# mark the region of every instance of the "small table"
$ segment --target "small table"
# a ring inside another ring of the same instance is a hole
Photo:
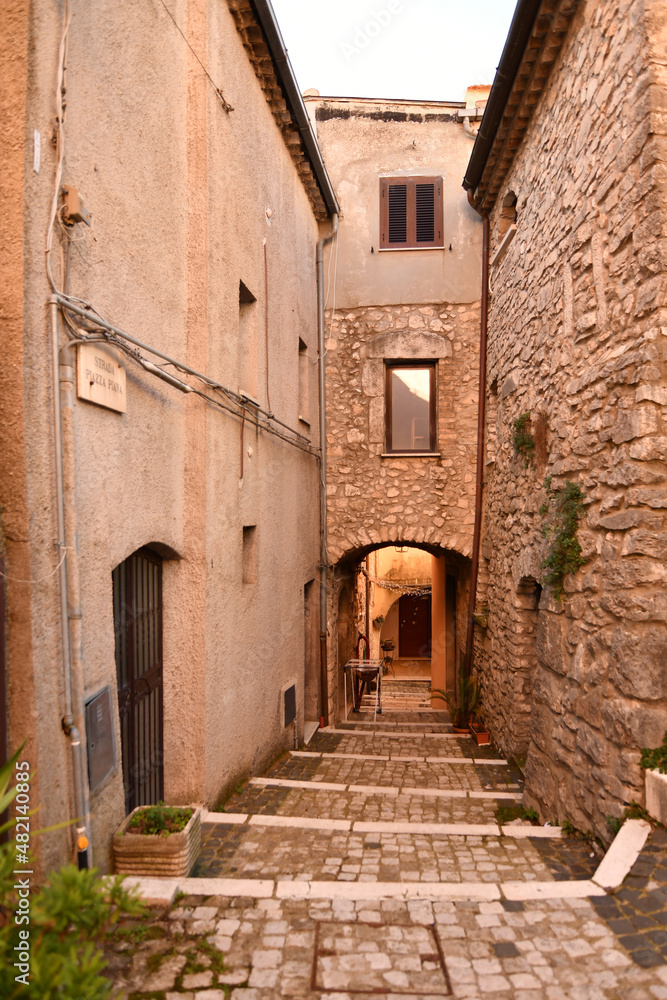
[[[344,674],[345,722],[348,722],[347,693],[347,672],[350,670],[353,696],[353,705],[355,709],[354,684],[355,674],[361,674],[363,681],[376,680],[376,693],[374,717],[375,722],[377,713],[382,711],[381,704],[382,668],[383,659],[349,659],[343,668]]]

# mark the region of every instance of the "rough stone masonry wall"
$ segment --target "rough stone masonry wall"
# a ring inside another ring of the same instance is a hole
[[[517,233],[503,262],[493,269],[488,370],[489,402],[484,553],[490,582],[488,630],[480,645],[486,719],[499,746],[508,752],[525,753],[528,800],[539,805],[545,818],[571,821],[608,839],[607,815],[619,816],[628,801],[643,801],[643,775],[638,766],[641,746],[657,746],[667,728],[666,466],[667,448],[665,361],[667,344],[665,204],[667,161],[667,6],[663,0],[611,0],[582,4],[497,204],[512,190],[517,196]],[[545,587],[536,612],[534,582],[540,579],[546,543],[541,534],[544,472],[558,485],[572,479],[586,492],[586,512],[578,534],[587,563],[566,582],[566,600],[559,605]],[[547,433],[542,456],[527,470],[511,446],[512,422],[525,411]],[[496,230],[500,208],[492,218],[492,235]]]
[[[357,308],[334,316],[327,352],[328,544],[330,564],[367,546],[408,541],[451,549],[470,556],[474,515],[474,473],[476,433],[479,308],[477,303],[386,306]],[[441,457],[384,458],[384,359],[437,358],[437,448]],[[327,315],[327,331],[332,321]]]

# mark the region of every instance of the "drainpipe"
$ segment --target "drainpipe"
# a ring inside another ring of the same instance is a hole
[[[68,546],[65,516],[65,476],[63,456],[63,416],[70,433],[73,392],[73,370],[71,353],[66,349],[60,358],[58,338],[58,304],[54,296],[49,301],[51,320],[54,437],[56,472],[57,545],[60,555],[59,575],[60,607],[65,703],[65,713],[62,720],[62,728],[68,738],[71,755],[74,793],[77,864],[81,870],[91,867],[89,840],[90,821],[83,762],[82,739],[74,720],[72,668],[75,658],[80,672],[80,615],[78,597],[78,565],[74,556],[68,561],[68,551],[74,553],[74,545]],[[73,469],[73,448],[68,449],[68,480]],[[68,562],[71,562],[71,582],[68,590]],[[70,494],[68,506],[72,507],[73,501]],[[70,542],[75,542],[71,531]],[[76,600],[69,606],[73,596]],[[71,632],[74,638],[74,653]]]
[[[371,588],[369,568],[369,556],[367,555],[365,559],[365,622],[366,636],[370,636],[370,610]],[[367,640],[367,658],[370,658],[370,648],[368,645],[368,638]]]
[[[320,460],[320,649],[321,725],[329,725],[328,703],[327,628],[327,574],[328,564],[327,541],[327,495],[326,491],[327,475],[326,408],[326,376],[323,251],[324,245],[333,239],[338,229],[338,216],[335,212],[332,217],[332,230],[318,241],[316,251],[316,263],[318,323],[319,377],[319,416]]]
[[[487,340],[490,227],[488,214],[477,207],[472,189],[467,189],[468,200],[472,208],[481,216],[483,225],[482,272],[480,336],[479,359],[479,374],[476,479],[476,493],[471,575],[467,624],[465,664],[465,673],[468,678],[472,669],[473,649],[474,613],[476,601],[482,517],[484,438],[486,391],[486,362]]]

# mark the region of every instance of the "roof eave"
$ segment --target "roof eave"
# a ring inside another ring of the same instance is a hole
[[[322,158],[321,152],[311,125],[281,33],[270,0],[250,0],[263,31],[290,109],[328,212],[330,216],[339,212],[338,202]]]
[[[531,120],[533,110],[545,87],[580,0],[519,0],[515,12],[463,182],[464,189],[473,191],[477,205],[487,211],[491,209]]]

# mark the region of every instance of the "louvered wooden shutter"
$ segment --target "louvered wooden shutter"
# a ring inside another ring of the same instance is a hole
[[[380,182],[380,249],[403,249],[440,247],[444,245],[442,218],[442,178],[413,177],[409,178],[382,178]]]

